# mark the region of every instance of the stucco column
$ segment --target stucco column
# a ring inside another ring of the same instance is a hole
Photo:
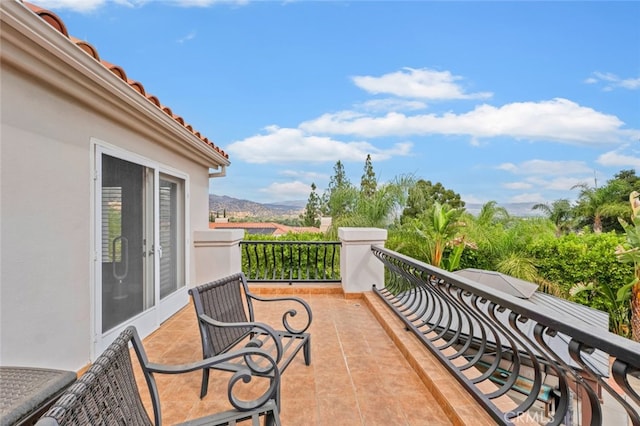
[[[371,290],[373,283],[379,288],[384,287],[384,266],[382,262],[373,256],[371,249],[371,245],[376,245],[383,246],[387,238],[387,230],[375,228],[338,228],[338,236],[342,243],[340,262],[342,285],[345,295],[352,293],[359,293]]]
[[[241,271],[241,253],[239,244],[244,236],[244,230],[240,229],[221,229],[219,230],[212,230],[194,231],[195,265],[196,285],[206,283],[226,276]]]

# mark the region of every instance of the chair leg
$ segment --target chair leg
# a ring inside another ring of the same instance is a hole
[[[201,392],[200,397],[201,399],[205,397],[208,391],[209,370],[208,368],[204,368],[202,371],[202,376]]]
[[[309,335],[308,338],[305,343],[303,348],[304,352],[304,356],[305,362],[306,365],[309,366],[311,362],[311,350],[310,341],[311,337]]]
[[[281,426],[281,425],[278,408],[274,406],[273,410],[268,411],[265,415],[265,426]]]
[[[275,400],[277,410],[278,408],[278,411],[281,407],[281,388],[280,383],[279,383],[275,390],[275,395],[273,396]]]

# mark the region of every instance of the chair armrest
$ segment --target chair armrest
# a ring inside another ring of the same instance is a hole
[[[143,368],[149,373],[168,374],[180,374],[214,367],[218,369],[234,373],[229,380],[227,388],[227,396],[231,404],[240,411],[252,410],[261,406],[276,395],[280,385],[280,374],[275,360],[264,350],[252,347],[246,347],[238,350],[222,354],[191,363],[170,365],[147,362]],[[246,400],[237,398],[232,391],[238,382],[249,383],[253,377],[267,377],[270,381],[269,387],[261,394],[253,400]],[[267,361],[267,368],[259,368],[253,357],[257,357]],[[243,358],[246,363],[240,367],[230,361],[237,358]]]
[[[274,343],[276,348],[276,353],[275,360],[276,364],[279,363],[283,355],[283,350],[281,338],[276,330],[267,324],[259,322],[251,322],[229,323],[216,320],[205,314],[202,314],[198,316],[199,321],[215,327],[226,328],[246,328],[248,327],[260,330],[264,334],[269,336]],[[259,347],[262,343],[252,339],[248,344],[247,347]]]
[[[285,312],[282,317],[282,321],[283,325],[288,332],[294,334],[302,334],[310,327],[312,320],[312,312],[308,303],[304,300],[298,297],[291,296],[281,297],[271,297],[267,298],[256,295],[248,291],[246,294],[251,299],[262,302],[271,302],[292,301],[300,304],[307,314],[307,322],[299,329],[294,328],[289,324],[288,319],[289,317],[293,317],[297,315],[297,310],[293,309],[290,309]]]

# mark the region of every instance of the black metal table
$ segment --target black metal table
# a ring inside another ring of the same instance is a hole
[[[2,367],[0,369],[0,426],[27,425],[32,425],[59,396],[62,392],[76,380],[76,373],[71,371],[24,367]]]

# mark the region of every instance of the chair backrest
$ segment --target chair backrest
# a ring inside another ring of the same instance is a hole
[[[65,392],[44,415],[37,426],[50,424],[55,425],[153,425],[142,403],[134,375],[128,344],[137,335],[133,327],[128,327],[116,339],[78,380],[68,388]]]
[[[206,315],[218,321],[228,323],[241,323],[254,320],[253,309],[251,302],[246,296],[246,282],[242,273],[237,273],[227,277],[192,288],[188,291],[192,298],[197,316]],[[199,326],[203,343],[204,358],[223,353],[248,334],[252,327],[219,328],[199,320]]]

